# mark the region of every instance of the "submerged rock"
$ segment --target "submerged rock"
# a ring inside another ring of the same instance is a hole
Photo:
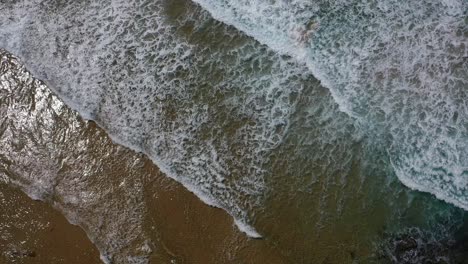
[[[380,245],[379,251],[380,259],[385,263],[412,264],[418,264],[422,263],[429,264],[450,264],[454,263],[459,264],[463,264],[468,263],[468,247],[466,247],[466,236],[458,237],[454,234],[460,232],[460,227],[454,230],[441,228],[439,233],[432,232],[415,228],[411,228],[393,235],[388,233],[384,243]]]

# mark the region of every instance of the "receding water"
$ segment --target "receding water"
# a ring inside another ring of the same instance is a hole
[[[205,202],[222,208],[232,215],[240,228],[250,236],[267,238],[293,263],[381,263],[392,262],[421,263],[427,260],[444,263],[464,263],[465,211],[468,207],[468,129],[467,121],[468,43],[467,1],[404,1],[251,1],[197,0],[198,5],[185,0],[167,1],[29,1],[6,1],[0,5],[0,46],[18,56],[34,76],[42,80],[83,117],[97,121],[116,142],[147,154],[166,175],[180,182]],[[45,175],[28,183],[27,193],[39,197],[45,195],[53,182]],[[112,256],[119,247],[110,247],[105,254]]]

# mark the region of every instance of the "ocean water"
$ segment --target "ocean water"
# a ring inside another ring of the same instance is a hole
[[[458,264],[464,253],[460,248],[466,224],[465,211],[468,207],[468,127],[467,123],[468,41],[467,1],[432,0],[404,2],[388,0],[372,1],[229,1],[225,0],[127,1],[110,0],[69,2],[24,0],[20,1],[3,1],[0,5],[0,47],[18,56],[35,77],[43,81],[84,118],[94,120],[107,131],[114,141],[148,155],[166,175],[180,182],[207,203],[224,209],[234,218],[239,228],[251,237],[269,239],[294,263],[378,263],[393,262],[420,263],[427,260]],[[54,184],[45,173],[40,178],[29,180],[26,190],[31,196],[42,198]],[[108,247],[105,255],[114,255],[118,247]],[[120,237],[115,243],[129,243]],[[414,242],[418,246],[400,246]]]
[[[467,54],[467,17],[468,3],[464,1],[413,1],[409,3],[397,1],[274,1],[238,1],[198,0],[200,4],[218,19],[234,26],[280,53],[287,54],[305,63],[310,70],[330,92],[342,111],[366,126],[366,130],[382,129],[392,138],[387,147],[394,170],[401,181],[411,188],[431,193],[439,198],[463,208],[468,209],[467,190],[468,157],[466,120]]]

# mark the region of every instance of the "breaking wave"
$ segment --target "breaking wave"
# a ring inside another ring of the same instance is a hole
[[[409,187],[429,193],[468,210],[468,117],[467,100],[468,65],[466,0],[436,0],[403,2],[394,0],[344,1],[195,0],[216,19],[237,28],[240,32],[212,20],[207,12],[199,9],[187,10],[171,7],[172,16],[168,11],[171,0],[134,1],[112,0],[61,2],[63,1],[25,1],[8,1],[0,7],[0,46],[19,56],[35,76],[43,80],[85,118],[95,120],[119,143],[145,153],[169,176],[182,183],[208,204],[223,208],[234,217],[238,226],[250,236],[259,237],[249,221],[257,208],[262,206],[265,190],[265,169],[269,156],[284,140],[306,80],[313,74],[328,89],[341,110],[369,135],[384,138],[386,149],[398,178]],[[208,35],[212,41],[214,35],[223,41],[204,45]],[[242,32],[256,39],[246,38]]]
[[[262,1],[194,0],[219,20],[234,26],[280,53],[287,54],[304,63],[331,93],[342,110],[373,133],[383,134],[389,137],[386,147],[398,178],[410,188],[434,194],[438,198],[468,210],[468,112],[467,106],[468,64],[468,22],[467,18],[468,2],[456,0],[438,0],[405,2],[389,0],[361,1],[304,1],[300,0],[284,1]]]

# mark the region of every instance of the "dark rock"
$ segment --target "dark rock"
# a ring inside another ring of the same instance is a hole
[[[414,238],[408,237],[409,238],[404,238],[396,242],[396,253],[398,254],[402,254],[413,249],[416,249],[418,246],[417,242]]]

